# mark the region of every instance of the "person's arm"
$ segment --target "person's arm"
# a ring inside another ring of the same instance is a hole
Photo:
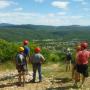
[[[41,62],[42,64],[45,60],[44,56],[42,54],[41,56]]]

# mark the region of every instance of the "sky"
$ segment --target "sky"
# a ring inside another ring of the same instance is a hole
[[[60,26],[73,25],[82,25],[86,26],[90,25],[90,0],[0,0],[0,23],[4,23],[19,24],[27,24],[44,25]]]

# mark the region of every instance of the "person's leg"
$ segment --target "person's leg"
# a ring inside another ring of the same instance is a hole
[[[75,66],[76,65],[72,64],[72,81],[75,77]]]
[[[85,82],[87,77],[88,77],[88,65],[83,65],[83,69],[82,78],[81,86],[83,86]]]
[[[37,65],[35,64],[33,64],[33,77],[32,81],[35,82],[36,75]]]
[[[75,81],[74,85],[77,86],[77,84],[80,80],[80,74],[79,70],[80,66],[79,65],[75,65],[77,66],[74,68],[76,68],[75,73]]]
[[[19,72],[18,77],[18,81],[21,86],[21,72]]]
[[[68,70],[68,64],[69,64],[67,60],[66,62],[66,73]]]
[[[42,75],[41,68],[41,64],[38,64],[38,70],[39,78],[39,82],[43,81],[42,80]]]
[[[27,59],[27,55],[25,58],[26,64],[25,69],[26,67],[26,72],[25,70],[26,74],[28,74],[28,70]]]
[[[22,82],[24,83],[22,83],[24,87],[25,81],[25,72],[22,72],[23,81]]]
[[[71,59],[69,62],[69,71],[70,71],[72,66],[71,65]]]

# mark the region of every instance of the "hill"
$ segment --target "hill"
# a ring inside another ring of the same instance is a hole
[[[4,23],[2,24],[0,24],[0,38],[10,41],[20,41],[24,39],[30,39],[28,40],[35,39],[62,39],[67,40],[76,39],[80,39],[89,40],[90,39],[89,35],[90,31],[90,26],[81,26],[77,25],[65,26],[52,26],[36,25],[27,24],[25,25],[16,25]]]

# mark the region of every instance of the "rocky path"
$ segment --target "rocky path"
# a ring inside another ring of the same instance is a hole
[[[9,71],[5,72],[0,72],[0,90],[90,90],[90,78],[89,76],[86,82],[84,87],[82,88],[77,88],[73,86],[73,82],[70,78],[70,74],[67,74],[67,72],[62,72],[61,71],[60,76],[56,76],[55,74],[53,75],[50,76],[52,77],[47,77],[49,78],[43,76],[43,81],[39,83],[38,84],[38,80],[37,78],[36,83],[32,83],[28,82],[32,79],[32,74],[31,70],[27,76],[26,74],[26,82],[24,87],[17,86],[17,75],[18,75],[16,71]]]

